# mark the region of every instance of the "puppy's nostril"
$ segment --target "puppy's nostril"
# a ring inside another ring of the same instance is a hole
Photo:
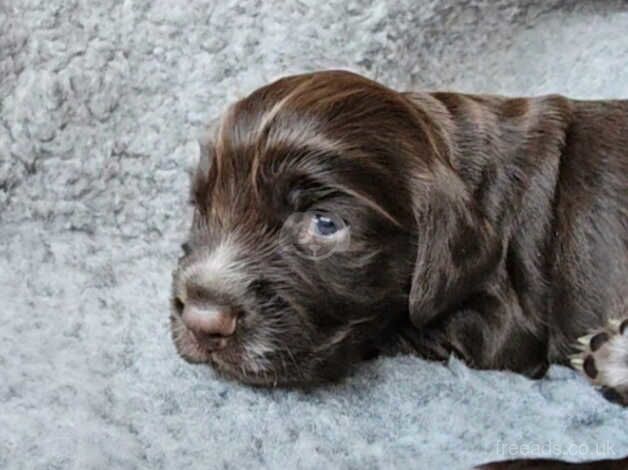
[[[189,243],[187,242],[181,244],[181,249],[184,255],[185,256],[189,255],[191,251],[191,248]]]
[[[181,314],[184,308],[184,304],[182,300],[178,297],[175,297],[173,300],[173,304],[175,309],[177,313]]]

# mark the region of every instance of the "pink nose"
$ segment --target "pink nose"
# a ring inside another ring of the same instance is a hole
[[[181,317],[184,324],[193,332],[198,335],[223,336],[229,336],[234,333],[237,325],[237,318],[228,307],[220,306],[199,306],[186,304]]]

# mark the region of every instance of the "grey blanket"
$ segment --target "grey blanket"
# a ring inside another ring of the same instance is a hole
[[[210,369],[181,362],[170,341],[167,318],[170,275],[186,228],[187,169],[198,156],[194,140],[205,122],[216,116],[226,103],[285,73],[337,66],[358,71],[394,87],[516,94],[564,93],[576,97],[628,97],[628,3],[624,1],[532,1],[238,0],[193,1],[167,0],[0,0],[0,469],[345,468],[466,468],[486,460],[549,455],[573,461],[628,455],[628,412],[607,402],[572,370],[554,366],[547,378],[535,382],[510,373],[473,371],[453,359],[447,366],[409,357],[378,360],[361,366],[343,383],[309,392],[256,390],[218,379]]]

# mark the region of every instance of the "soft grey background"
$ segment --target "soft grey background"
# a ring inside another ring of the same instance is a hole
[[[525,455],[553,455],[571,460],[628,454],[628,412],[608,403],[572,371],[555,367],[547,379],[535,382],[507,373],[471,371],[455,361],[447,367],[409,357],[381,360],[362,367],[344,384],[310,393],[254,390],[216,379],[210,370],[185,364],[176,355],[169,338],[167,318],[170,275],[185,228],[186,168],[196,160],[194,139],[205,122],[216,115],[227,102],[284,73],[332,66],[349,68],[400,88],[438,88],[517,94],[560,92],[577,97],[628,97],[628,3],[624,1],[386,1],[382,0],[220,1],[122,1],[0,0],[0,467],[13,469],[106,468],[463,468],[482,461]]]

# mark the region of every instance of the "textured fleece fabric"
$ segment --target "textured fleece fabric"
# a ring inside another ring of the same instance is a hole
[[[554,366],[546,379],[534,381],[509,373],[472,371],[454,359],[446,366],[411,357],[381,359],[361,366],[343,383],[309,392],[253,389],[217,378],[209,368],[189,365],[177,357],[169,336],[168,305],[170,278],[187,225],[187,172],[199,155],[195,141],[200,129],[230,101],[283,74],[330,67],[349,68],[400,89],[442,89],[522,95],[558,92],[579,98],[628,97],[628,3],[624,1],[338,0],[263,1],[259,0],[0,0],[0,468],[23,469],[426,468],[462,469],[488,460],[530,456],[554,456],[574,461],[628,455],[628,411],[607,402],[574,371]]]

